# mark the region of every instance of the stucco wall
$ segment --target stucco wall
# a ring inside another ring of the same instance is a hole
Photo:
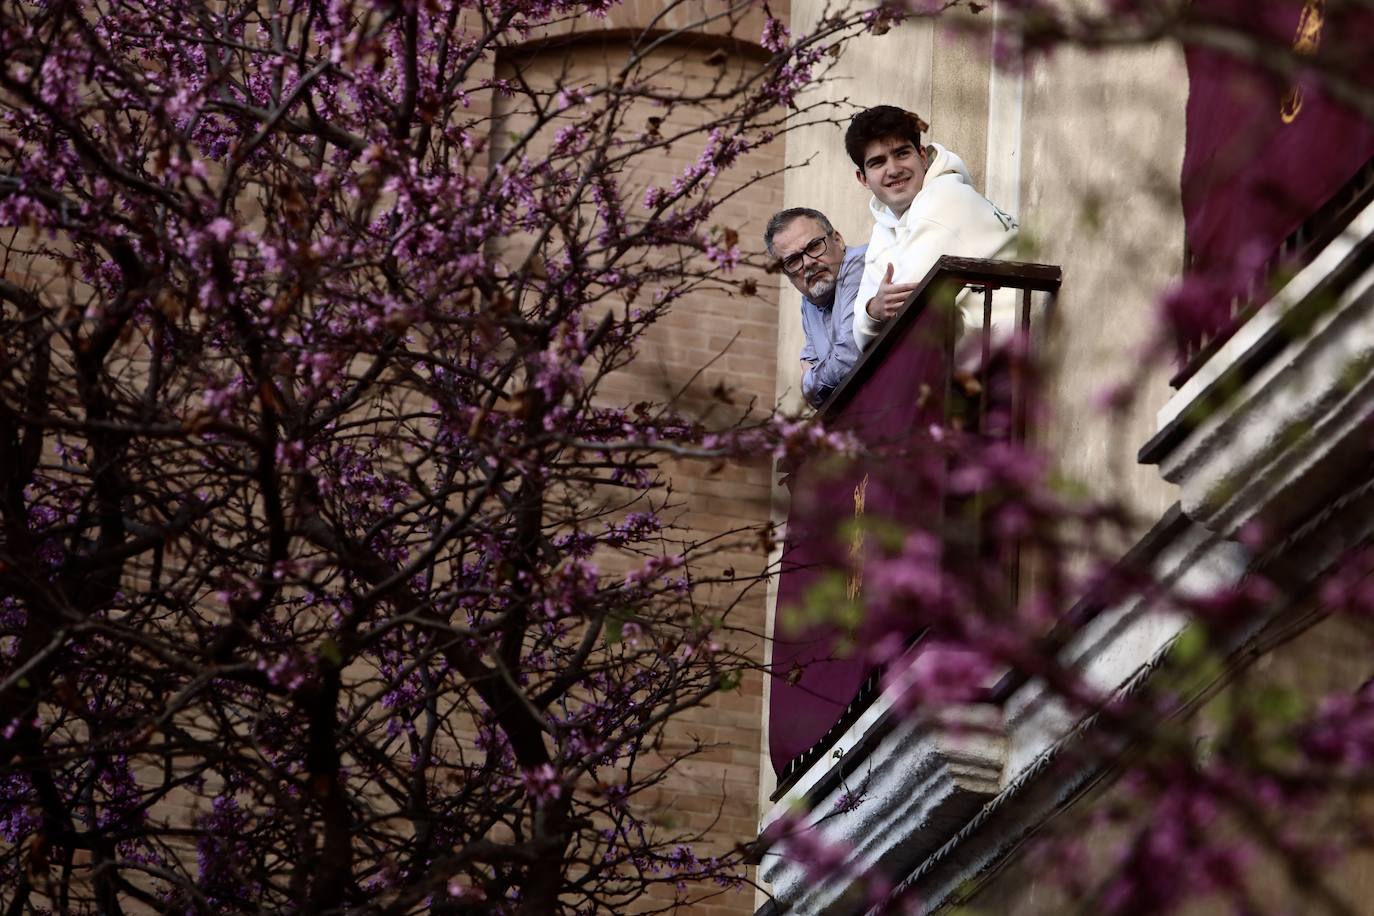
[[[1125,419],[1104,414],[1096,398],[1105,387],[1131,379],[1143,364],[1143,353],[1156,327],[1156,302],[1182,268],[1183,230],[1177,187],[1183,149],[1187,79],[1181,53],[1173,48],[1157,47],[1094,54],[1063,49],[1027,74],[1023,128],[1022,223],[1034,259],[1062,265],[1065,277],[1058,309],[1048,333],[1051,417],[1041,439],[1067,476],[1089,486],[1097,495],[1120,498],[1149,522],[1176,498],[1174,488],[1164,483],[1155,468],[1136,465],[1135,452],[1154,431],[1154,412],[1169,397],[1169,365],[1161,365],[1136,380],[1140,406]]]
[[[1066,474],[1103,495],[1121,496],[1147,520],[1157,516],[1174,498],[1155,470],[1135,465],[1135,450],[1153,431],[1153,412],[1169,395],[1167,366],[1143,379],[1141,406],[1125,423],[1098,410],[1095,394],[1141,364],[1140,354],[1154,326],[1154,302],[1181,267],[1183,234],[1177,194],[1187,82],[1181,55],[1162,48],[1093,55],[1064,51],[1033,65],[1024,75],[990,72],[992,10],[963,21],[972,31],[926,20],[906,23],[881,36],[866,36],[849,43],[832,77],[805,98],[834,101],[840,124],[805,126],[788,135],[783,200],[787,206],[810,206],[825,211],[851,244],[865,242],[872,228],[868,193],[858,186],[841,141],[849,113],[878,103],[896,104],[917,111],[932,125],[928,137],[955,150],[968,164],[978,187],[1018,217],[1030,244],[1026,257],[1063,266],[1065,282],[1050,337],[1052,421],[1040,437]],[[799,407],[800,296],[785,284],[779,301],[778,396],[785,406]],[[793,21],[803,29],[826,7],[822,0],[793,3]]]

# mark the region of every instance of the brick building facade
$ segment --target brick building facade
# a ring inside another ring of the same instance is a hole
[[[778,285],[775,277],[763,277],[755,296],[697,291],[647,332],[633,365],[603,381],[598,393],[609,405],[675,399],[687,414],[718,421],[722,413],[753,404],[765,412],[774,399]],[[692,739],[715,745],[677,765],[649,802],[664,826],[706,832],[714,839],[703,852],[725,851],[756,836],[763,707],[763,677],[753,671],[736,690],[720,693],[706,705],[674,718],[660,754],[685,750]],[[648,34],[662,36],[689,25],[688,10],[678,9],[665,21],[654,3],[640,0],[613,9],[603,21],[584,17],[552,35],[542,36],[494,63],[497,77],[519,74],[533,85],[555,81],[602,83],[623,64],[631,46],[652,25]],[[768,522],[772,495],[771,458],[713,466],[685,461],[663,469],[679,507],[671,516],[696,537],[710,537]],[[757,68],[769,55],[755,43],[762,28],[762,13],[756,10],[734,29],[721,22],[674,36],[651,55],[649,66],[667,91],[700,88]],[[757,249],[766,219],[782,205],[782,175],[756,180],[750,176],[774,172],[782,165],[783,145],[779,142],[751,155],[721,177],[714,193],[738,192],[712,219],[739,232],[742,248]],[[674,146],[632,179],[637,183],[667,186],[697,159],[701,150],[692,145]],[[701,888],[689,912],[712,916],[753,912],[755,901],[752,890],[724,892],[713,886]],[[760,663],[764,658],[765,591],[757,586],[745,594],[732,613],[733,626],[759,635],[749,647]],[[741,549],[713,556],[708,569],[760,570],[765,560],[756,552]],[[496,148],[523,116],[506,98],[491,101]],[[700,122],[701,113],[681,110],[669,115],[663,131]],[[663,113],[647,106],[632,116],[647,120]],[[737,594],[717,592],[720,605],[735,604]],[[734,407],[711,395],[725,389]]]

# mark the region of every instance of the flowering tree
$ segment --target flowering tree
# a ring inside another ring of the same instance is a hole
[[[715,560],[735,544],[768,545],[766,529],[704,537],[674,524],[671,466],[839,444],[814,429],[696,399],[618,404],[603,393],[673,307],[710,288],[754,296],[759,284],[721,207],[749,180],[749,155],[821,112],[795,106],[847,35],[889,27],[896,12],[825,16],[813,34],[794,35],[756,3],[704,4],[706,21],[679,24],[700,3],[671,2],[610,74],[539,80],[496,59],[615,4],[604,2],[65,2],[0,10],[1,222],[0,459],[0,778],[0,897],[8,911],[559,912],[671,907],[684,882],[739,882],[744,850],[705,852],[702,835],[657,824],[643,801],[699,743],[663,751],[672,722],[758,666],[758,641],[735,611],[759,576]],[[1082,882],[1081,847],[1065,842],[1049,853],[1092,912],[1152,912],[1219,889],[1252,906],[1251,862],[1271,860],[1330,911],[1350,910],[1314,863],[1367,841],[1329,802],[1362,785],[1374,699],[1363,689],[1303,710],[1272,693],[1238,703],[1206,760],[1186,729],[1162,729],[1233,626],[1272,607],[1283,587],[1260,575],[1221,595],[1168,595],[1200,620],[1159,689],[1109,699],[1055,659],[1052,624],[1082,593],[1169,592],[1137,567],[1112,567],[1133,523],[1124,507],[1066,498],[1040,456],[1017,445],[942,429],[924,459],[932,480],[953,463],[950,524],[864,542],[864,612],[892,626],[871,648],[887,662],[915,629],[953,649],[911,693],[916,716],[971,698],[1002,669],[1041,679],[1102,726],[1079,752],[1111,760],[1135,746],[1128,800],[1103,811],[1125,838],[1101,882]],[[1002,11],[1031,51],[1193,36],[1222,45],[1245,29],[1188,19],[1175,4],[1116,3],[1101,20],[1043,3],[1007,3]],[[666,83],[662,51],[677,33],[747,28],[770,58],[691,88]],[[1169,298],[1160,341],[1215,327],[1230,285],[1204,277]],[[1367,558],[1354,556],[1324,580],[1319,608],[1363,621],[1371,611]],[[1037,573],[1037,587],[1007,601],[1002,559],[1014,551]],[[783,837],[823,876],[849,863],[800,834]],[[642,176],[670,148],[701,153],[671,182]],[[1285,829],[1313,810],[1335,828],[1322,839]],[[1335,92],[1360,96],[1337,69]]]
[[[639,801],[702,742],[668,753],[659,746],[674,717],[733,687],[760,660],[758,635],[740,631],[733,611],[759,575],[711,561],[731,545],[760,543],[763,529],[701,537],[674,525],[670,462],[783,451],[812,432],[747,410],[703,412],[678,399],[618,405],[599,394],[673,305],[708,287],[756,296],[734,228],[720,223],[720,206],[760,174],[723,177],[812,111],[787,108],[843,40],[882,17],[833,17],[803,36],[747,3],[720,3],[684,27],[696,3],[670,2],[609,77],[539,80],[493,66],[498,56],[614,4],[594,2],[63,2],[0,10],[0,222],[5,228],[0,347],[0,649],[3,653],[0,894],[6,912],[358,912],[625,912],[662,884],[668,906],[688,881],[741,881],[741,851],[697,855],[698,833],[667,829]],[[672,83],[661,52],[678,34],[748,28],[766,53],[695,89]],[[673,147],[700,154],[673,182],[645,181],[641,169]]]

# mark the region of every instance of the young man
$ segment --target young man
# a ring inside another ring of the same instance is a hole
[[[806,342],[801,353],[803,368],[802,392],[807,401],[818,408],[848,374],[861,356],[853,335],[855,299],[862,271],[865,246],[847,247],[841,235],[822,212],[807,208],[790,208],[774,214],[765,228],[764,241],[769,254],[779,260],[783,272],[802,294],[802,322]]]
[[[989,259],[1009,249],[1017,236],[1017,222],[976,191],[960,157],[936,143],[923,148],[920,133],[927,127],[915,113],[885,104],[863,111],[853,119],[845,135],[845,149],[856,165],[858,182],[873,194],[870,206],[875,222],[857,295],[854,337],[860,351],[869,344],[942,254]]]

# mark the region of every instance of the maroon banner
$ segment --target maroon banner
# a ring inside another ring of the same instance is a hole
[[[1374,154],[1374,123],[1343,103],[1321,74],[1336,73],[1356,90],[1374,85],[1374,13],[1337,0],[1193,0],[1189,16],[1196,24],[1212,24],[1259,45],[1238,52],[1191,43],[1185,52],[1190,84],[1181,190],[1192,270],[1232,276],[1241,269],[1245,282],[1264,279],[1257,274],[1286,238],[1348,182]],[[1273,65],[1286,58],[1276,48],[1311,64],[1295,73],[1280,76]]]
[[[863,540],[920,524],[928,526],[941,514],[943,462],[931,454],[930,426],[943,420],[947,364],[944,333],[949,312],[930,307],[913,321],[837,415],[827,418],[831,428],[851,431],[865,446],[866,457],[851,460],[819,459],[796,469],[789,481],[791,500],[779,585],[772,657],[773,673],[769,711],[770,754],[775,771],[781,775],[789,761],[813,747],[834,724],[872,670],[872,659],[864,653],[877,632],[891,632],[891,627],[860,612],[845,619],[844,607],[856,612],[861,606]]]

